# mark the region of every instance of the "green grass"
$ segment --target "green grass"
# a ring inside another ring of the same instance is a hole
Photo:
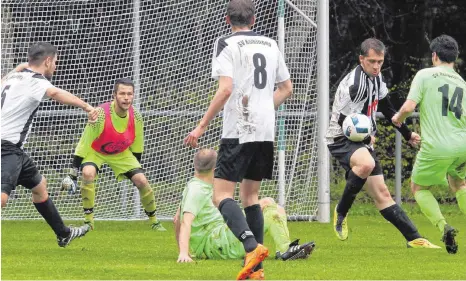
[[[64,249],[58,247],[52,232],[44,221],[2,221],[2,264],[1,279],[59,279],[63,280],[116,279],[129,279],[133,280],[150,279],[234,279],[241,266],[241,260],[226,261],[200,260],[192,264],[176,264],[177,252],[172,223],[164,222],[169,232],[161,233],[150,230],[147,222],[136,221],[122,222],[97,222],[95,230],[83,238],[72,242],[70,246]],[[302,241],[315,240],[317,247],[310,259],[287,262],[273,260],[273,254],[265,261],[266,279],[408,279],[466,279],[466,216],[453,213],[447,217],[450,223],[462,231],[457,238],[461,248],[457,255],[448,255],[444,249],[407,249],[403,238],[396,230],[370,207],[360,205],[354,213],[368,213],[372,215],[353,215],[349,217],[350,237],[348,241],[342,242],[335,238],[330,224],[299,222],[289,222],[291,238],[299,237]],[[422,215],[418,215],[414,208],[411,216],[421,233],[435,243],[442,246],[439,233]],[[265,245],[272,245],[270,238],[266,238]],[[406,204],[405,209],[413,208]],[[273,245],[269,249],[274,252]]]

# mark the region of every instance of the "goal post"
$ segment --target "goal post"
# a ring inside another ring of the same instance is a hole
[[[4,0],[1,7],[2,23],[1,33],[2,59],[2,76],[17,64],[26,60],[28,47],[34,42],[47,41],[58,47],[58,65],[53,84],[69,91],[95,106],[110,100],[114,81],[123,77],[132,78],[135,84],[135,107],[143,114],[145,130],[145,149],[142,160],[142,165],[156,195],[158,217],[172,219],[180,200],[182,191],[193,172],[192,161],[195,151],[183,146],[183,139],[205,112],[217,86],[216,82],[210,78],[212,52],[215,39],[230,32],[224,18],[227,1],[205,0],[196,1],[180,0],[147,1],[133,0],[27,0]],[[256,24],[253,29],[258,33],[277,40],[289,67],[294,88],[293,96],[277,113],[277,137],[273,180],[262,183],[260,197],[271,197],[285,206],[289,219],[329,221],[328,153],[322,145],[324,131],[328,122],[328,0],[278,0],[274,1],[256,1]],[[34,160],[41,173],[47,178],[50,196],[65,219],[79,219],[83,218],[80,195],[60,191],[60,183],[72,161],[72,154],[86,123],[86,116],[79,110],[47,100],[41,104],[33,124],[25,150]],[[111,220],[145,219],[136,188],[129,181],[117,182],[111,170],[105,166],[100,170],[96,186],[95,218]],[[2,219],[33,219],[40,218],[30,201],[31,192],[20,186],[11,195],[7,208],[2,211]],[[212,123],[200,142],[203,147],[218,148],[221,126],[221,114]]]

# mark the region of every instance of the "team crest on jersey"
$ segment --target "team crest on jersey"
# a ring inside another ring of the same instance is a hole
[[[127,140],[122,141],[124,142],[110,142],[106,143],[101,146],[101,152],[103,152],[106,154],[116,154],[124,151],[130,144],[131,143]]]

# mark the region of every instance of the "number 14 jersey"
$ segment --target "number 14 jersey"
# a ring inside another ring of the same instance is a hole
[[[218,38],[215,43],[214,47],[212,65],[212,76],[215,80],[222,76],[230,77],[233,81],[233,91],[224,107],[223,116],[223,127],[222,138],[237,138],[240,143],[251,142],[274,141],[275,129],[275,111],[273,99],[274,88],[275,84],[288,80],[290,76],[283,57],[275,40],[259,35],[252,31],[239,31],[232,34]]]
[[[421,147],[422,154],[434,159],[457,157],[466,155],[466,116],[465,112],[466,106],[466,83],[460,75],[455,72],[453,68],[445,66],[439,66],[420,70],[413,79],[407,99],[412,100],[419,104],[422,142]]]

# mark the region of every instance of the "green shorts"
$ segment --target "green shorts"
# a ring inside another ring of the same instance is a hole
[[[235,236],[228,227],[225,223],[220,227],[213,229],[211,233],[207,239],[206,243],[204,247],[204,253],[208,259],[239,259],[244,258],[245,254],[244,248],[241,242]]]
[[[139,162],[129,149],[128,149],[118,154],[112,155],[106,155],[93,151],[88,153],[82,162],[82,165],[91,164],[95,165],[97,169],[101,170],[101,166],[105,163],[112,169],[115,175],[117,180],[120,181],[126,178],[124,174],[130,171],[137,169],[141,169],[141,166]]]
[[[465,179],[466,175],[466,156],[461,157],[457,157],[445,159],[434,159],[427,157],[423,156],[421,152],[419,152],[416,159],[413,169],[411,180],[416,184],[421,186],[444,185],[448,185],[447,175],[457,179]]]
[[[278,210],[277,209],[278,204],[274,202],[274,203],[271,204],[266,206],[263,210],[264,224],[264,234],[268,233],[269,230],[272,223],[278,219],[279,220],[277,217]]]

